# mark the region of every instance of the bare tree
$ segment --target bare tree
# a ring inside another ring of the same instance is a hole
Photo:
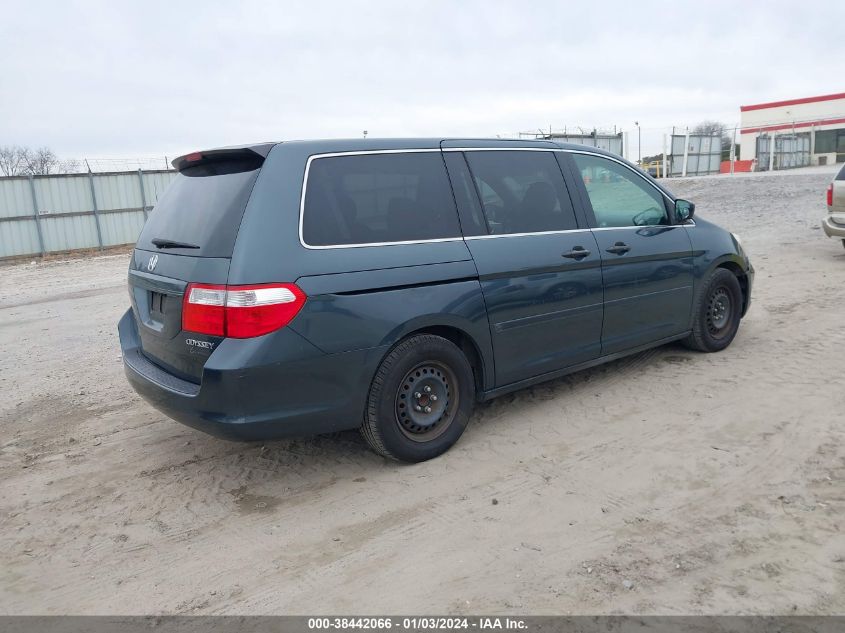
[[[79,173],[86,171],[83,167],[82,162],[76,159],[67,159],[60,162],[56,173],[70,174]]]
[[[711,120],[705,120],[693,127],[691,131],[691,134],[712,136],[719,135],[721,139],[721,148],[729,151],[732,140],[731,136],[727,132],[727,126],[723,123]]]
[[[57,172],[60,161],[53,151],[46,147],[42,147],[35,150],[30,150],[25,148],[24,160],[26,165],[26,172],[30,175],[46,175]]]
[[[26,165],[23,158],[25,150],[17,146],[0,146],[0,172],[5,176],[16,176],[25,174]]]
[[[721,134],[725,128],[724,124],[720,122],[712,120],[704,120],[692,128],[691,133],[698,135],[710,135]]]
[[[34,150],[30,148],[17,146],[0,146],[0,175],[7,176],[45,175],[81,171],[79,161],[73,160],[60,161],[53,151],[46,147],[39,148]]]

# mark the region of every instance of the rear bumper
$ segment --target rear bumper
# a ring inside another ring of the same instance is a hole
[[[165,371],[143,355],[135,321],[130,309],[120,321],[118,327],[126,376],[135,391],[155,408],[178,422],[216,436],[236,440],[264,440],[284,437],[312,435],[360,427],[371,379],[386,349],[378,348],[335,354],[324,354],[289,328],[255,339],[225,339],[207,360],[200,385],[180,379]]]
[[[837,214],[837,216],[842,218],[843,223],[834,222],[830,214],[822,219],[822,227],[826,235],[830,237],[845,239],[845,214]]]

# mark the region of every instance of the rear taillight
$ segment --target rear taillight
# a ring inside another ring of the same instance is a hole
[[[183,301],[182,320],[182,330],[219,336],[225,336],[225,317],[226,285],[211,285],[189,284],[186,289]]]
[[[306,296],[295,284],[271,284],[267,285],[243,286],[228,286],[226,296],[226,337],[245,338],[259,336],[284,327],[293,319],[305,303]]]
[[[833,183],[831,183],[828,188],[826,194],[826,200],[827,206],[832,207],[833,205]]]
[[[186,289],[183,302],[182,319],[182,330],[218,336],[245,338],[260,336],[286,326],[301,309],[306,300],[306,295],[294,284],[271,284],[230,286],[199,284],[191,283]]]

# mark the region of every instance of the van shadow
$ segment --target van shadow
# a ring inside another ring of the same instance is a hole
[[[638,374],[646,371],[668,377],[684,371],[684,367],[694,364],[699,354],[678,343],[672,343],[654,348],[531,386],[476,405],[471,427],[491,428],[507,424],[519,424],[519,418],[524,416],[527,408],[542,402],[559,399],[565,403],[567,398],[580,399],[589,396],[599,398],[629,381],[635,380]]]
[[[246,479],[261,480],[272,479],[281,484],[295,480],[297,488],[317,483],[348,479],[355,480],[389,472],[398,477],[409,476],[408,470],[428,472],[444,467],[459,468],[458,463],[452,464],[450,454],[423,464],[406,464],[381,457],[371,451],[356,429],[325,435],[260,442],[230,442],[207,436],[197,431],[191,431],[191,441],[198,453],[213,454],[208,459],[217,461],[218,475],[235,484],[231,487],[236,490]],[[639,372],[657,372],[661,379],[684,371],[686,366],[694,364],[697,354],[678,344],[670,344],[571,374],[508,394],[487,402],[476,404],[470,423],[470,436],[464,437],[461,444],[471,455],[472,447],[467,445],[477,433],[510,425],[518,426],[526,411],[537,403],[555,399],[580,398],[609,392],[616,385],[635,378]]]

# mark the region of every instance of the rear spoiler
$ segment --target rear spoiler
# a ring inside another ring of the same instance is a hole
[[[245,161],[255,161],[259,167],[276,143],[265,143],[244,147],[227,147],[194,152],[175,158],[171,164],[178,171],[191,167],[211,162],[244,160]]]

